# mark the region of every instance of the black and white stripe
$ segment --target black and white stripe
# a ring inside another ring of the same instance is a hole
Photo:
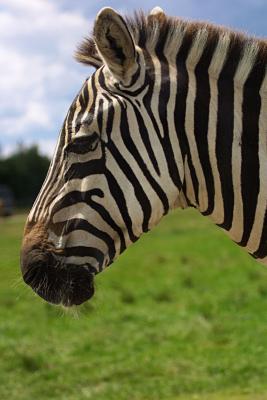
[[[267,42],[249,38],[228,30],[201,23],[192,23],[166,17],[159,9],[148,17],[141,15],[127,21],[127,32],[122,18],[116,21],[126,39],[130,35],[135,44],[136,65],[131,65],[132,75],[123,72],[128,84],[118,79],[125,62],[123,43],[112,42],[113,57],[121,57],[120,69],[116,70],[116,59],[112,60],[112,67],[108,68],[108,53],[101,54],[101,38],[96,37],[97,49],[89,38],[76,53],[79,61],[99,67],[86,82],[68,112],[47,178],[29,216],[29,224],[44,221],[54,247],[63,249],[66,262],[81,264],[87,262],[99,271],[109,264],[144,232],[152,229],[169,210],[178,206],[193,206],[229,233],[230,237],[253,255],[266,263],[267,257],[267,92]],[[104,9],[115,19],[114,10]],[[101,13],[96,23],[101,23]]]

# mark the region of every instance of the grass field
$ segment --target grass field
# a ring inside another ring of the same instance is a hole
[[[125,252],[113,266],[96,278],[97,289],[94,299],[77,312],[67,313],[60,308],[50,306],[37,297],[21,282],[19,267],[19,250],[25,215],[15,216],[0,222],[0,399],[7,400],[81,400],[85,399],[104,400],[249,400],[267,400],[267,270],[247,255],[207,220],[191,210],[176,212],[166,217],[158,227]]]

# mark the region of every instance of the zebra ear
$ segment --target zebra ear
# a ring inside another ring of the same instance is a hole
[[[114,10],[111,8],[106,7],[101,10],[97,16],[94,27],[94,39],[99,53],[102,57],[112,73],[120,82],[126,82],[133,69],[136,64],[136,53],[134,41],[123,18]]]
[[[161,14],[165,15],[163,10],[161,9],[163,8],[156,6],[158,7],[155,7],[151,10],[149,15],[152,16],[160,15]]]
[[[151,24],[156,23],[154,22],[160,23],[165,21],[166,20],[166,16],[163,10],[159,7],[154,7],[150,12],[147,17],[148,22]]]

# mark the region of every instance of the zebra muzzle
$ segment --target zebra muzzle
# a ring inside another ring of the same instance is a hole
[[[24,281],[42,298],[53,304],[61,304],[68,307],[75,305],[79,305],[90,299],[94,293],[94,275],[88,266],[67,264],[63,265],[60,263],[52,253],[45,253],[38,249],[34,249],[22,257],[21,267]]]

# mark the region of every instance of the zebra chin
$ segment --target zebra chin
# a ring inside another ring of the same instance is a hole
[[[45,253],[37,248],[28,253],[26,260],[22,260],[22,273],[25,283],[31,287],[35,293],[48,302],[54,304],[60,304],[67,307],[76,306],[81,304],[90,299],[94,294],[94,277],[93,268],[88,265],[89,264],[83,265],[61,264],[52,253]]]

